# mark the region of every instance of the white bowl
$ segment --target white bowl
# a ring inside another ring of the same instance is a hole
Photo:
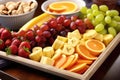
[[[49,14],[57,16],[62,15],[70,15],[77,14],[80,10],[81,7],[86,6],[86,5],[85,1],[81,0],[48,0],[46,1],[41,5],[41,9],[45,12]],[[59,2],[60,1],[70,1],[75,3],[78,7],[78,8],[75,12],[69,13],[54,13],[47,11],[47,9],[49,5],[50,4],[54,2]]]
[[[10,1],[18,2],[19,1],[28,2],[32,1],[36,3],[36,7],[32,10],[30,12],[22,13],[24,14],[14,15],[0,15],[0,23],[2,26],[7,28],[11,30],[18,30],[26,23],[33,18],[35,11],[37,8],[38,4],[36,0],[0,0],[0,4],[3,4]]]

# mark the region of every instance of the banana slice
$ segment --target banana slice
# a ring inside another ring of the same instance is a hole
[[[86,33],[83,34],[83,39],[90,39],[94,38],[97,34],[98,33],[94,30],[87,30]]]
[[[103,36],[104,38],[103,34],[97,33],[97,34],[94,38],[98,40],[103,41]]]
[[[78,29],[77,29],[72,32],[68,32],[68,36],[67,34],[68,39],[70,39],[74,37],[80,39],[81,39],[81,35]]]
[[[53,60],[57,60],[62,54],[62,50],[61,49],[57,49],[55,52],[54,56],[52,58]]]
[[[68,44],[74,47],[79,43],[79,39],[74,37],[73,38],[69,38],[68,40]]]
[[[54,51],[53,47],[45,47],[43,50],[43,55],[49,57],[50,58],[54,55]]]
[[[42,56],[41,59],[40,63],[49,65],[53,65],[55,61],[52,59],[48,57],[44,56]]]
[[[57,36],[57,39],[63,41],[63,42],[67,42],[67,37],[59,36]]]
[[[75,51],[74,47],[68,44],[65,44],[62,50],[62,53],[66,55],[72,55]]]
[[[35,49],[29,56],[29,58],[36,61],[40,61],[42,54],[42,48],[40,46],[39,49],[35,47],[36,48],[32,48]]]
[[[53,44],[53,46],[52,44],[53,49],[58,50],[56,49],[60,49],[64,46],[64,42],[60,40],[56,39]]]
[[[42,49],[42,47],[34,47],[32,50],[32,52],[35,52]]]

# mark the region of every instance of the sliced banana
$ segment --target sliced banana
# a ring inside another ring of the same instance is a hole
[[[68,40],[68,44],[74,47],[79,43],[79,39],[74,37],[73,38],[69,38]]]
[[[90,39],[94,38],[97,34],[98,33],[94,30],[87,30],[86,33],[83,34],[83,39]]]
[[[29,58],[36,61],[40,61],[42,54],[42,48],[41,47],[37,48],[36,47],[32,49],[34,49],[34,50],[29,56]]]
[[[64,42],[60,40],[56,39],[53,44],[53,46],[52,44],[53,49],[58,50],[56,49],[60,49],[64,46]]]
[[[97,33],[97,34],[94,38],[98,40],[103,41],[103,34]]]
[[[40,63],[49,65],[53,65],[55,61],[52,59],[48,57],[44,56],[42,56],[41,59]]]
[[[53,47],[47,47],[43,48],[43,55],[49,57],[50,58],[54,55],[54,51]]]
[[[41,47],[34,47],[32,50],[32,52],[36,52],[37,50],[41,50],[43,48]]]
[[[62,54],[62,50],[61,49],[57,49],[55,52],[54,56],[52,58],[53,60],[57,60]]]
[[[81,35],[78,29],[77,29],[72,32],[68,32],[68,36],[67,34],[68,39],[70,39],[74,37],[80,39],[81,39]]]
[[[62,50],[62,53],[66,55],[72,55],[75,51],[74,47],[68,44],[65,44]]]
[[[62,41],[66,43],[67,41],[67,37],[59,36],[57,36],[57,39]]]

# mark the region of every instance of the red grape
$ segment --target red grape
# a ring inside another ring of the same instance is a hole
[[[36,31],[36,35],[41,36],[43,32],[43,31],[39,29]]]
[[[51,37],[51,35],[50,31],[44,31],[42,34],[43,36],[47,38]]]
[[[56,28],[57,26],[57,21],[55,20],[51,20],[49,23],[50,27],[52,28]]]
[[[67,33],[64,29],[63,31],[60,32],[60,35],[66,37]]]
[[[41,40],[40,36],[37,35],[35,38],[35,41],[39,43]]]
[[[75,22],[77,26],[82,26],[84,22],[80,19],[77,19]]]
[[[57,34],[57,31],[53,28],[51,28],[50,31],[52,35],[53,35]]]
[[[77,27],[75,23],[76,22],[71,22],[70,27],[71,30],[75,30]]]
[[[71,15],[71,20],[73,21],[77,20],[78,16],[73,15],[72,17]]]
[[[66,27],[70,26],[71,20],[69,19],[65,19],[63,23],[64,26]]]
[[[35,32],[36,31],[40,28],[38,25],[34,25],[33,27]]]
[[[44,31],[49,30],[49,26],[45,24],[43,25],[41,25],[40,30]]]

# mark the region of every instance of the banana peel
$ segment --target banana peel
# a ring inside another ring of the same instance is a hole
[[[51,19],[51,18],[55,18],[55,16],[45,13],[42,14],[34,18],[29,21],[24,25],[21,27],[19,31],[24,30],[32,29],[34,25],[38,25],[39,26],[43,24],[45,22]]]

